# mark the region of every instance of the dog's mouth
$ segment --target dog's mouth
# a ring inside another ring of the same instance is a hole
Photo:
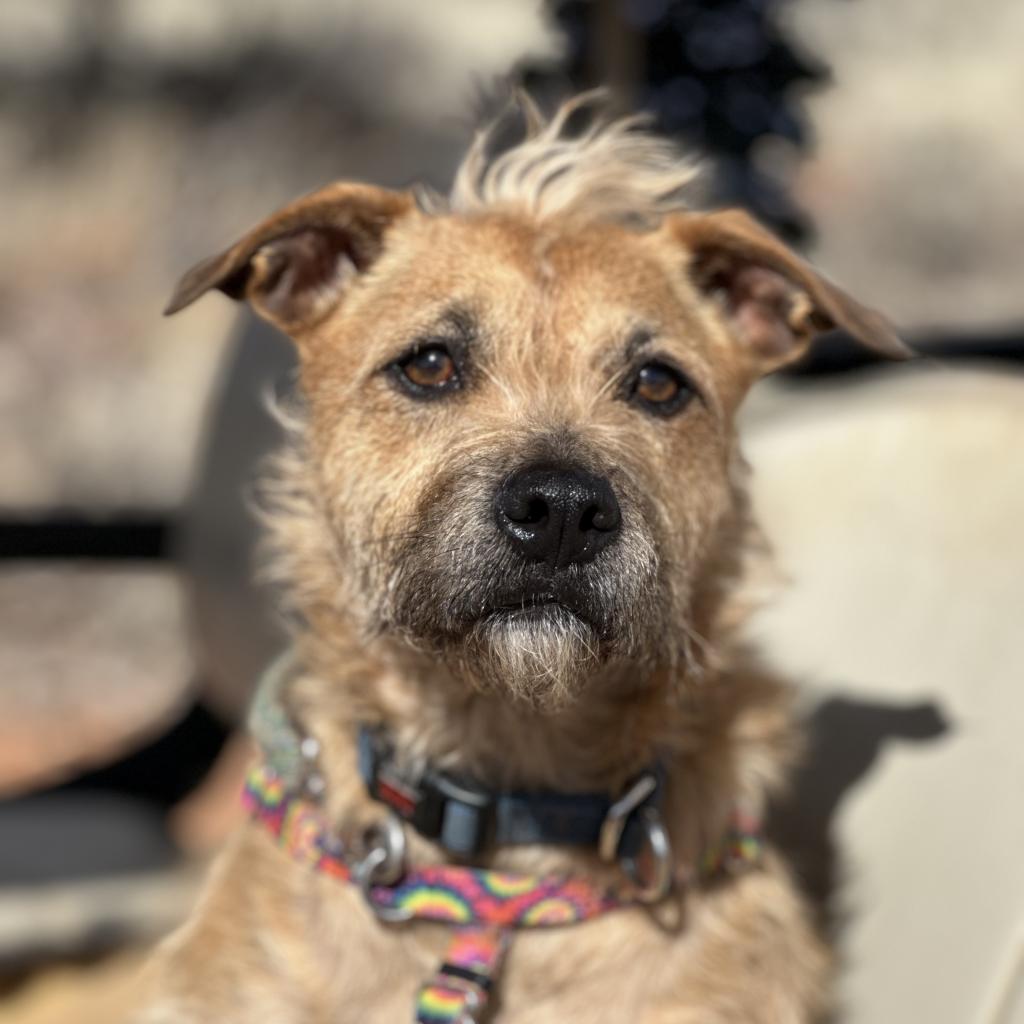
[[[543,622],[562,618],[568,614],[595,631],[599,629],[594,612],[585,597],[573,588],[560,587],[544,590],[529,589],[514,593],[501,594],[486,606],[480,619],[485,622],[494,622],[504,620]]]
[[[471,548],[461,564],[447,558],[441,566],[435,559],[418,572],[409,572],[409,563],[390,590],[398,599],[394,621],[418,648],[439,656],[451,670],[479,688],[522,699],[536,706],[552,707],[572,699],[603,672],[648,653],[658,641],[651,628],[656,619],[656,563],[651,559],[630,558],[626,543],[588,563],[559,568],[527,564],[508,556],[504,549]]]
[[[464,638],[462,652],[480,685],[524,700],[538,707],[553,707],[572,698],[608,657],[607,643],[599,624],[600,607],[590,607],[585,589],[561,585],[561,581],[546,581],[545,585],[502,590],[492,596],[478,612]]]

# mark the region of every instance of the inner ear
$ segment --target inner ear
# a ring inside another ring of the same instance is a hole
[[[695,256],[692,274],[698,288],[720,302],[733,329],[744,346],[762,359],[780,363],[799,356],[816,334],[834,326],[830,319],[816,310],[811,297],[783,274],[772,269],[719,254],[708,257]]]
[[[781,241],[741,209],[705,213],[684,213],[668,218],[665,228],[674,242],[686,249],[690,276],[697,288],[719,305],[730,331],[757,373],[766,373],[800,357],[817,334],[834,327],[842,328],[861,344],[891,358],[906,358],[913,354],[901,341],[883,315],[863,305],[807,264]]]
[[[223,286],[222,290],[237,297],[247,297],[258,311],[273,321],[283,324],[311,323],[318,320],[330,310],[343,290],[364,266],[350,240],[342,231],[318,227],[299,230],[275,239],[258,249],[242,272]]]

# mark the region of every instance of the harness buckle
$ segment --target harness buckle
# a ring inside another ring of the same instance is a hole
[[[454,997],[460,1004],[450,1019],[449,1024],[478,1024],[485,1009],[485,998],[479,985],[457,976],[451,976],[443,966],[437,977],[429,980],[421,986],[417,1002],[419,1006],[433,994],[441,992],[442,996]],[[436,1020],[434,1014],[423,1015],[417,1012],[417,1021]]]
[[[659,786],[654,773],[643,773],[610,808],[601,827],[598,846],[601,858],[607,862],[617,861],[635,889],[635,896],[640,902],[653,903],[664,898],[672,887],[672,853],[667,831],[657,807],[648,802]]]

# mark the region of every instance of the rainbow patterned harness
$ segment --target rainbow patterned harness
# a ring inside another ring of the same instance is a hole
[[[514,874],[463,866],[433,865],[407,869],[394,886],[375,885],[368,891],[373,907],[384,920],[422,920],[457,926],[441,967],[419,990],[415,1020],[420,1024],[451,1024],[480,1020],[514,929],[563,926],[584,921],[635,902],[627,893],[598,887],[584,879],[555,875]],[[319,805],[289,789],[285,781],[263,763],[250,772],[243,799],[252,816],[263,824],[292,857],[319,872],[354,883],[355,866],[342,842],[331,829]],[[762,854],[761,831],[756,822],[736,822],[722,842],[703,857],[700,874],[707,877],[759,862]]]

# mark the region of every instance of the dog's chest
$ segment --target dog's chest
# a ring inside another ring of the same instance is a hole
[[[622,911],[596,920],[561,928],[515,932],[490,1002],[497,1024],[536,1024],[634,1019],[649,1013],[662,1001],[676,971],[671,965],[678,957],[678,939],[659,931],[640,912]],[[356,897],[350,891],[341,895],[348,926],[334,929],[335,957],[323,1019],[332,1023],[413,1020],[418,991],[441,964],[453,929],[443,925],[389,926],[370,919]]]

